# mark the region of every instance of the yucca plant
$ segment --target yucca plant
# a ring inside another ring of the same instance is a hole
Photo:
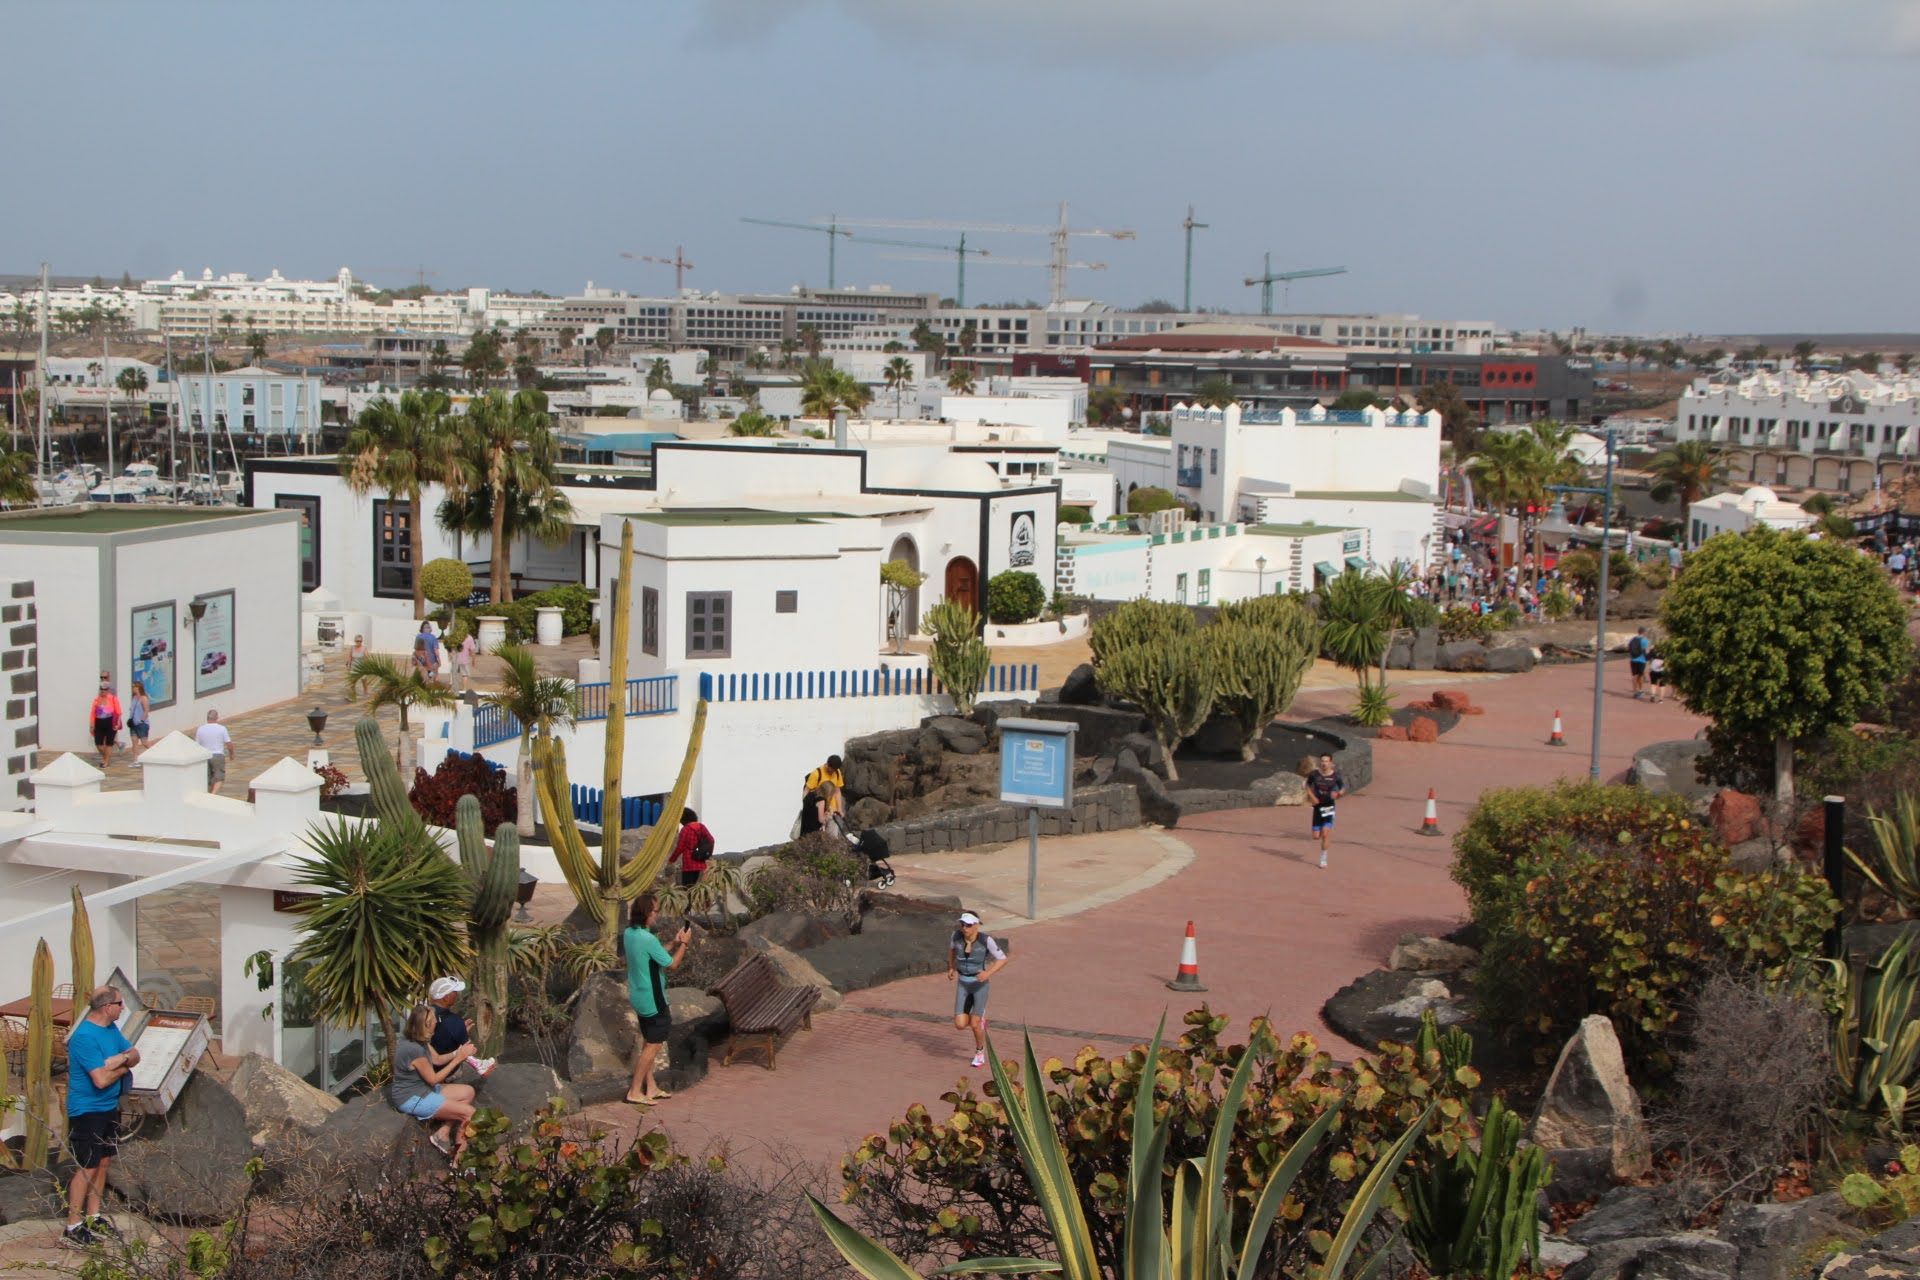
[[[1185,1160],[1176,1172],[1169,1220],[1161,1175],[1176,1109],[1157,1105],[1151,1094],[1133,1107],[1124,1254],[1119,1280],[1252,1280],[1287,1193],[1338,1116],[1337,1106],[1324,1111],[1291,1145],[1261,1192],[1242,1231],[1224,1192],[1234,1129],[1256,1061],[1273,1047],[1268,1032],[1258,1031],[1233,1071],[1203,1159]],[[1055,1242],[1058,1259],[973,1258],[939,1269],[934,1275],[1059,1273],[1071,1280],[1104,1280],[1084,1208],[1079,1198],[1030,1037],[1024,1037],[1023,1083],[1018,1091],[990,1045],[989,1063],[1028,1181]],[[1395,1175],[1432,1115],[1431,1107],[1393,1145],[1360,1182],[1339,1227],[1332,1237],[1317,1280],[1341,1280],[1369,1225],[1388,1199]],[[836,1249],[866,1280],[920,1280],[920,1275],[884,1246],[860,1233],[809,1193],[808,1201]],[[1164,1018],[1145,1061],[1158,1063]],[[1140,1076],[1151,1091],[1157,1076],[1150,1068]]]
[[[1846,854],[1855,867],[1871,884],[1894,900],[1908,916],[1920,914],[1920,798],[1904,793],[1897,797],[1892,816],[1869,811],[1869,824],[1875,840],[1874,857],[1869,861],[1849,847]]]
[[[1539,1147],[1518,1148],[1525,1124],[1496,1095],[1483,1122],[1478,1152],[1464,1142],[1447,1161],[1435,1154],[1432,1165],[1405,1181],[1406,1239],[1416,1258],[1435,1280],[1477,1280],[1511,1277],[1525,1255],[1530,1261],[1539,1253],[1538,1195],[1551,1176]]]
[[[465,938],[451,923],[466,917],[471,889],[465,873],[436,844],[389,825],[336,819],[331,825],[316,825],[305,837],[312,856],[297,860],[294,880],[320,892],[296,905],[305,934],[289,955],[289,962],[309,965],[303,977],[319,1017],[334,1025],[361,1026],[372,1015],[383,1021],[389,1047],[397,1042],[397,1010],[417,999],[436,975],[462,971],[468,956]]]
[[[1914,1003],[1920,992],[1920,953],[1913,949],[1910,937],[1902,934],[1875,960],[1856,967],[1843,960],[1823,961],[1830,966],[1840,990],[1840,1008],[1832,1023],[1830,1042],[1833,1069],[1842,1110],[1853,1118],[1880,1119],[1891,1131],[1903,1131],[1912,1080],[1920,1070],[1920,1017]]]
[[[1363,681],[1356,693],[1354,706],[1351,716],[1355,724],[1364,727],[1378,727],[1389,723],[1392,713],[1391,690],[1385,683],[1374,684]]]

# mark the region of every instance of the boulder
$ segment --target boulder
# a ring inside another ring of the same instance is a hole
[[[1531,647],[1523,644],[1509,647],[1492,648],[1486,652],[1484,670],[1493,673],[1523,673],[1531,671],[1536,664],[1535,654]]]
[[[1413,641],[1410,637],[1402,635],[1395,638],[1389,646],[1385,658],[1385,665],[1390,669],[1408,669],[1412,668]]]
[[[1022,718],[1030,715],[1032,705],[1028,700],[1012,699],[995,699],[989,701],[977,702],[968,718],[980,725],[988,732],[990,744],[998,741],[998,720],[1005,718]]]
[[[1835,1192],[1791,1202],[1747,1205],[1729,1209],[1723,1217],[1717,1234],[1740,1251],[1739,1275],[1745,1280],[1788,1280],[1799,1273],[1799,1265],[1806,1248],[1818,1241],[1858,1240],[1861,1234],[1841,1218],[1847,1208]]]
[[[1455,972],[1476,966],[1480,957],[1474,949],[1431,936],[1407,934],[1402,936],[1392,950],[1388,962],[1388,969],[1397,972]]]
[[[1762,834],[1766,826],[1764,809],[1759,799],[1727,787],[1717,792],[1709,804],[1708,819],[1719,839],[1729,846],[1741,844]]]
[[[238,1214],[250,1182],[244,1166],[254,1154],[246,1108],[225,1084],[203,1070],[190,1075],[169,1113],[163,1117],[147,1117],[121,1147],[109,1170],[110,1182],[140,1214],[190,1223],[220,1223]]]
[[[888,908],[900,906],[903,902],[882,894],[876,897],[876,908],[865,915],[860,933],[833,939],[807,952],[806,959],[814,971],[842,994],[907,978],[944,971],[948,943],[954,930],[958,904],[941,904],[931,910],[879,910],[877,905],[881,898],[888,898]]]
[[[1070,722],[1077,726],[1075,737],[1075,755],[1080,756],[1113,755],[1117,753],[1116,743],[1127,735],[1146,732],[1148,728],[1145,717],[1136,710],[1104,706],[1049,705],[1034,707],[1030,714],[1033,719]]]
[[[628,1080],[638,1045],[637,1018],[629,1001],[623,974],[605,973],[592,976],[581,990],[570,1031],[564,1066],[568,1078],[577,1088],[588,1089],[597,1077],[615,1077]]]
[[[1876,1236],[1834,1255],[1819,1272],[1820,1280],[1879,1280],[1884,1277],[1911,1277],[1920,1274],[1920,1218],[1909,1218]]]
[[[1438,726],[1432,718],[1425,716],[1415,716],[1407,727],[1407,737],[1410,742],[1430,744],[1437,743],[1439,736]]]
[[[1429,625],[1415,631],[1412,642],[1411,667],[1418,670],[1430,670],[1435,668],[1438,658],[1439,643],[1437,626]]]
[[[1111,746],[1116,762],[1121,752],[1132,751],[1140,764],[1164,778],[1166,774],[1167,762],[1165,750],[1152,733],[1141,732],[1127,735],[1115,741]]]
[[[527,1125],[538,1111],[556,1097],[561,1098],[570,1109],[578,1105],[578,1096],[551,1067],[539,1062],[503,1062],[498,1063],[485,1079],[476,1082],[475,1106],[500,1111],[518,1128]]]
[[[987,734],[984,728],[970,720],[955,716],[935,716],[926,721],[925,728],[931,730],[944,750],[962,755],[972,755],[983,751],[987,745]]]
[[[1102,696],[1093,666],[1089,663],[1082,663],[1074,668],[1067,676],[1060,687],[1058,694],[1059,703],[1067,705],[1097,705],[1101,703]]]
[[[1749,872],[1761,872],[1776,869],[1785,861],[1784,855],[1787,851],[1776,846],[1772,838],[1763,835],[1734,845],[1729,851],[1729,860],[1735,868]]]
[[[839,1008],[843,1002],[842,994],[806,959],[783,947],[770,943],[754,943],[755,949],[766,955],[780,972],[784,981],[790,986],[812,986],[821,993],[814,1007],[816,1011],[826,1012]]]
[[[848,806],[848,820],[856,830],[863,830],[884,824],[894,816],[891,805],[871,795],[865,795]]]
[[[1563,1151],[1606,1151],[1607,1168],[1615,1179],[1623,1181],[1641,1177],[1651,1170],[1650,1150],[1640,1101],[1628,1079],[1618,1038],[1609,1020],[1600,1014],[1585,1018],[1563,1048],[1549,1078],[1531,1127],[1532,1140],[1550,1155]]]
[[[798,912],[783,911],[772,913],[741,927],[736,936],[750,945],[769,944],[793,951],[805,950],[847,932],[844,921]]]
[[[1737,1273],[1740,1252],[1733,1246],[1706,1233],[1688,1232],[1679,1234],[1617,1240],[1594,1246],[1586,1257],[1568,1268],[1562,1280],[1731,1280]]]
[[[1435,709],[1449,711],[1459,714],[1469,714],[1473,708],[1470,696],[1463,691],[1443,690],[1434,691],[1431,702]]]
[[[1171,795],[1159,775],[1146,769],[1130,751],[1123,751],[1113,772],[1113,782],[1133,785],[1138,796],[1142,819],[1170,828],[1177,826],[1182,810],[1180,802]]]
[[[66,1180],[56,1172],[29,1173],[24,1171],[0,1169],[0,1226],[42,1219],[61,1219],[66,1211]]]
[[[1250,790],[1264,798],[1264,802],[1279,806],[1290,806],[1303,805],[1307,799],[1305,780],[1298,773],[1282,771],[1257,780],[1251,786]]]
[[[245,1055],[228,1082],[228,1089],[239,1102],[246,1116],[246,1126],[255,1152],[276,1153],[302,1149],[330,1115],[343,1105],[338,1098],[312,1085],[288,1069],[258,1054]]]
[[[1387,741],[1410,741],[1410,736],[1407,728],[1397,724],[1390,723],[1379,727],[1375,735],[1378,740]]]
[[[587,1105],[624,1097],[640,1045],[637,1017],[629,1001],[623,974],[609,973],[594,976],[582,990],[569,1038],[565,1066],[571,1094]],[[655,1074],[669,1091],[689,1087],[705,1076],[712,1045],[727,1038],[728,1022],[721,1003],[696,986],[676,986],[667,988],[668,1007],[673,1019],[665,1051],[666,1065]],[[502,1064],[481,1088],[480,1102],[504,1093],[494,1079],[513,1064]],[[695,952],[715,941],[735,942],[734,938],[703,940]],[[746,944],[737,942],[738,954],[745,955]],[[677,965],[672,975],[685,981]]]
[[[1487,670],[1487,649],[1477,641],[1464,640],[1443,644],[1439,649],[1436,665],[1440,670],[1455,672],[1475,672]]]
[[[1570,1224],[1564,1233],[1569,1240],[1589,1247],[1615,1240],[1660,1236],[1681,1226],[1678,1201],[1667,1194],[1667,1187],[1622,1186],[1611,1189],[1598,1198],[1592,1209]]]
[[[1706,797],[1711,788],[1700,780],[1695,765],[1707,748],[1706,741],[1696,738],[1653,743],[1636,752],[1629,775],[1630,781],[1653,793],[1677,795],[1691,799]]]
[[[1554,1237],[1543,1237],[1534,1260],[1539,1268],[1563,1270],[1587,1257],[1590,1251],[1586,1248]]]
[[[314,1137],[311,1171],[337,1193],[349,1187],[368,1191],[385,1183],[403,1184],[422,1174],[446,1167],[446,1158],[430,1145],[428,1126],[398,1112],[388,1102],[386,1089],[376,1089],[349,1102],[332,1114]],[[511,1123],[513,1132],[524,1133],[536,1113],[557,1095],[571,1108],[578,1105],[580,1096],[544,1064],[503,1062],[477,1087],[476,1106],[501,1112]],[[615,1088],[625,1091],[630,1063]]]
[[[1431,1008],[1441,1025],[1455,1025],[1467,1022],[1467,1014],[1443,984],[1416,973],[1377,970],[1360,977],[1333,995],[1323,1007],[1322,1015],[1333,1030],[1357,1046],[1370,1047],[1384,1040],[1411,1043],[1418,1034],[1422,1013]]]

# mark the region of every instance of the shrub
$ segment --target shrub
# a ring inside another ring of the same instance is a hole
[[[1497,629],[1491,617],[1462,606],[1455,606],[1446,610],[1438,619],[1439,637],[1442,642],[1450,643],[1465,640],[1484,640]]]
[[[1155,486],[1146,486],[1135,490],[1128,495],[1127,506],[1128,512],[1134,514],[1149,514],[1178,507],[1182,505],[1168,490]]]
[[[323,799],[333,798],[342,793],[349,783],[347,775],[336,766],[329,764],[315,766],[315,771],[321,779],[321,795]]]
[[[1781,975],[1798,959],[1815,954],[1836,907],[1822,880],[1799,870],[1743,873],[1675,798],[1651,796],[1634,788],[1581,783],[1544,790],[1496,791],[1483,798],[1458,838],[1454,877],[1467,889],[1472,915],[1485,943],[1475,991],[1488,1022],[1547,1048],[1557,1044],[1586,1015],[1601,1012],[1611,1019],[1634,1068],[1656,1078],[1670,1070],[1672,1037],[1690,990],[1711,969]]]
[[[569,584],[525,596],[510,602],[458,610],[455,623],[464,635],[465,630],[477,630],[477,616],[505,616],[508,643],[524,643],[536,635],[537,608],[558,606],[563,609],[563,635],[587,634],[591,626],[595,593],[581,584]]]
[[[1447,1064],[1440,1051],[1384,1043],[1376,1054],[1339,1066],[1307,1035],[1298,1035],[1255,1068],[1232,1140],[1226,1191],[1231,1211],[1245,1216],[1288,1145],[1330,1105],[1342,1107],[1325,1143],[1283,1199],[1275,1232],[1256,1269],[1259,1276],[1303,1274],[1326,1253],[1329,1227],[1338,1223],[1362,1173],[1433,1103],[1438,1103],[1433,1129],[1416,1150],[1416,1160],[1455,1152],[1471,1132],[1467,1098],[1479,1079],[1471,1067]],[[1052,1238],[1024,1174],[1000,1099],[964,1085],[943,1097],[953,1111],[942,1120],[917,1103],[883,1133],[872,1134],[843,1162],[844,1198],[860,1211],[863,1226],[882,1243],[909,1260],[976,1256],[1049,1256]],[[1073,1182],[1086,1211],[1097,1256],[1107,1274],[1120,1274],[1129,1183],[1131,1114],[1147,1055],[1144,1043],[1113,1059],[1084,1047],[1068,1063],[1052,1058],[1044,1064]],[[1163,1157],[1168,1183],[1182,1162],[1202,1157],[1220,1104],[1219,1080],[1245,1047],[1221,1043],[1229,1020],[1203,1007],[1188,1013],[1180,1040],[1162,1046],[1157,1075],[1160,1096],[1179,1114]]]
[[[1519,624],[1523,617],[1522,611],[1517,604],[1508,601],[1495,608],[1490,615],[1485,615],[1493,631],[1507,630]]]
[[[772,851],[769,863],[756,869],[745,882],[743,896],[754,918],[780,911],[792,911],[812,915],[840,915],[853,913],[866,880],[864,863],[844,843],[824,833],[813,833]]]
[[[1046,590],[1036,575],[1024,570],[1006,570],[988,581],[987,598],[989,620],[1002,625],[1023,623],[1037,617],[1046,604],[1047,596]]]
[[[440,558],[429,561],[422,569],[422,590],[426,599],[443,607],[459,604],[467,600],[473,589],[473,579],[471,571],[463,561],[450,558]]]
[[[1568,617],[1573,613],[1574,605],[1572,596],[1563,585],[1556,583],[1547,591],[1542,600],[1542,611],[1549,620],[1558,621]]]
[[[1639,562],[1639,580],[1652,590],[1664,590],[1671,582],[1671,570],[1668,562],[1664,558]]]
[[[454,825],[456,805],[461,797],[472,794],[480,801],[485,829],[491,831],[501,823],[514,823],[517,816],[517,789],[508,784],[506,770],[478,755],[450,753],[432,775],[417,767],[409,797],[412,806],[428,824],[450,828]]]
[[[1063,523],[1082,525],[1092,523],[1092,514],[1088,507],[1077,505],[1065,505],[1058,508],[1057,521]]]

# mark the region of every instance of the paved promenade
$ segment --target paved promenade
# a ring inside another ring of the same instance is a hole
[[[1108,903],[1015,930],[1010,964],[994,982],[991,1010],[1001,1053],[1012,1051],[1022,1026],[1032,1027],[1039,1052],[1067,1057],[1088,1042],[1112,1053],[1148,1037],[1163,1010],[1172,1025],[1203,1000],[1237,1020],[1268,1011],[1281,1031],[1307,1030],[1338,1054],[1354,1050],[1323,1027],[1318,1010],[1330,993],[1383,961],[1400,934],[1449,930],[1464,918],[1464,898],[1448,876],[1452,841],[1418,835],[1427,788],[1438,789],[1441,827],[1451,834],[1482,789],[1586,775],[1592,668],[1570,665],[1473,683],[1471,692],[1486,714],[1466,718],[1437,745],[1376,743],[1374,782],[1341,803],[1331,868],[1318,869],[1301,807],[1204,814],[1167,835],[1192,849],[1192,861],[1173,875]],[[855,994],[782,1049],[777,1072],[739,1061],[643,1116],[617,1103],[594,1111],[623,1128],[660,1125],[686,1150],[726,1144],[742,1159],[769,1141],[829,1165],[916,1100],[933,1106],[958,1079],[984,1076],[967,1065],[971,1040],[950,1026],[951,986],[936,975]],[[1617,779],[1639,745],[1694,734],[1703,724],[1671,702],[1657,706],[1630,699],[1622,662],[1610,674],[1603,773]],[[1197,923],[1204,996],[1167,991],[1188,919]],[[1008,881],[979,889],[982,902],[1023,902],[1025,858],[1002,858]],[[1347,709],[1350,688],[1307,693],[1293,715],[1333,714]],[[1568,747],[1545,747],[1554,708],[1562,710]],[[1402,699],[1420,696],[1433,682],[1404,677],[1394,687]],[[1043,883],[1051,846],[1042,844]]]

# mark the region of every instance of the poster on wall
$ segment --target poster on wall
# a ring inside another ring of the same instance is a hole
[[[234,684],[234,592],[230,590],[196,597],[206,604],[205,612],[194,627],[195,697],[201,697],[232,688]]]
[[[176,605],[172,602],[135,607],[131,615],[131,646],[132,660],[131,681],[140,685],[146,694],[153,709],[168,707],[177,702]]]
[[[1035,562],[1036,536],[1034,511],[1017,511],[1012,514],[1009,563],[1011,568],[1031,568]]]

